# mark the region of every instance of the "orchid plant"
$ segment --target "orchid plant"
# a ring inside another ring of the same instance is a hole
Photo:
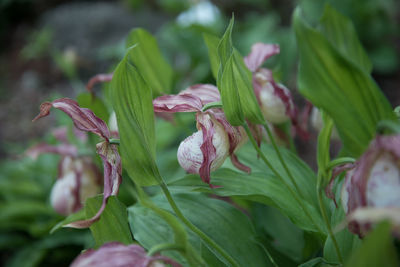
[[[57,147],[41,144],[29,150],[28,154],[34,157],[41,153],[48,152],[62,155],[59,178],[54,186],[51,201],[56,211],[69,216],[58,225],[77,228],[90,228],[96,243],[95,249],[89,249],[77,257],[71,266],[233,266],[338,266],[363,266],[364,262],[374,261],[385,266],[394,266],[398,264],[393,238],[399,238],[400,220],[400,171],[399,167],[400,125],[389,103],[372,79],[370,62],[356,36],[351,21],[328,5],[317,29],[308,26],[299,9],[294,12],[293,24],[300,56],[298,79],[298,91],[319,110],[319,117],[316,173],[300,158],[295,149],[284,148],[298,136],[298,141],[307,142],[310,134],[301,120],[290,90],[275,78],[273,69],[262,67],[267,59],[282,52],[277,44],[255,43],[244,58],[232,44],[234,17],[221,38],[208,34],[204,35],[216,84],[196,84],[172,95],[173,69],[163,57],[153,36],[142,29],[133,30],[127,38],[127,53],[112,74],[95,76],[88,84],[90,91],[98,82],[111,82],[109,86],[113,112],[110,118],[101,119],[89,109],[80,106],[76,101],[66,98],[43,103],[35,120],[47,116],[52,108],[58,109],[70,116],[77,130],[95,134],[100,140],[95,149],[102,160],[104,172],[100,179],[94,160],[78,154],[79,148],[64,141]],[[196,131],[185,139],[180,135],[174,157],[186,175],[182,177],[167,177],[160,171],[156,137],[164,134],[155,130],[155,115],[176,128],[193,126],[174,119],[174,114],[193,113],[192,121],[196,120]],[[117,199],[122,178],[132,180],[134,185],[130,190],[136,201],[127,208]],[[332,159],[330,150],[332,131],[342,144],[342,151]],[[86,209],[86,217],[75,220],[75,211]],[[100,180],[104,182],[102,198],[91,197],[98,193]],[[291,126],[282,134],[282,124]],[[94,216],[87,212],[97,206]]]

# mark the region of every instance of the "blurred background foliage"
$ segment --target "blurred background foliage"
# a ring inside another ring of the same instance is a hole
[[[210,1],[152,0],[89,1],[43,0],[0,0],[0,180],[0,261],[9,266],[67,266],[82,249],[92,246],[93,242],[89,232],[66,229],[58,230],[49,236],[49,231],[63,218],[53,212],[49,203],[50,190],[57,176],[58,156],[43,155],[36,161],[23,157],[23,151],[40,140],[55,144],[54,138],[50,133],[52,128],[71,123],[63,114],[57,112],[49,119],[31,123],[31,119],[37,114],[39,103],[62,96],[77,98],[85,104],[85,84],[94,74],[111,72],[125,53],[124,39],[133,27],[142,27],[155,34],[164,55],[175,69],[174,86],[175,93],[194,83],[215,83],[211,74],[206,47],[201,33],[210,33],[220,36],[233,12],[236,20],[233,36],[235,46],[246,56],[254,42],[279,43],[282,53],[272,58],[267,65],[274,70],[275,77],[283,82],[296,94],[297,49],[291,22],[292,11],[300,4],[310,23],[317,21],[321,15],[326,1],[353,21],[360,39],[373,63],[373,76],[393,105],[398,105],[400,97],[400,31],[399,27],[400,11],[399,0],[298,0],[214,0]],[[170,179],[182,176],[183,172],[177,164],[175,155],[177,143],[191,132],[188,127],[195,127],[191,116],[179,115],[177,126],[158,119],[156,132],[166,133],[158,136],[157,157],[161,172]],[[122,186],[120,197],[125,204],[130,205],[134,202],[129,193],[129,186]],[[109,109],[107,84],[95,88],[97,95],[103,95],[105,104]],[[309,146],[309,153],[315,153]]]

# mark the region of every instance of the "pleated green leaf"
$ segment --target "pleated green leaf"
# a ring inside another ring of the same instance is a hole
[[[101,216],[99,220],[91,225],[90,229],[95,241],[95,248],[99,247],[108,242],[119,242],[125,244],[129,244],[133,242],[131,233],[128,225],[127,218],[127,211],[125,205],[119,201],[115,196],[111,196],[108,200],[106,207]],[[95,215],[101,206],[103,198],[102,196],[97,196],[92,198],[87,199],[85,206],[86,217],[90,218]]]
[[[138,28],[131,31],[127,38],[126,43],[127,48],[134,46],[136,46],[134,53],[131,54],[131,59],[146,82],[153,91],[154,96],[170,93],[172,88],[173,74],[172,68],[164,58],[158,46],[157,41],[150,33],[143,29]]]
[[[156,180],[159,176],[158,170],[155,161],[155,137],[154,114],[152,102],[152,92],[135,65],[131,55],[137,54],[136,47],[129,49],[127,54],[117,67],[111,85],[113,107],[116,113],[120,137],[120,150],[123,168],[126,169],[130,177],[139,185],[148,185],[157,184]]]
[[[369,74],[338,51],[335,43],[331,43],[322,33],[309,27],[300,16],[300,9],[296,9],[294,16],[294,25],[300,56],[300,62],[298,84],[300,92],[316,106],[323,109],[333,120],[343,142],[345,151],[349,154],[356,157],[362,154],[374,136],[377,124],[380,120],[389,119],[395,119],[391,106]]]
[[[173,196],[178,205],[186,217],[205,233],[221,246],[238,262],[240,266],[271,266],[265,254],[255,241],[256,238],[254,228],[246,215],[224,201],[208,198],[204,194],[179,194]],[[130,225],[135,239],[139,241],[141,245],[148,249],[157,244],[173,241],[172,230],[164,223],[159,220],[158,216],[151,211],[137,204],[128,209]],[[207,263],[213,263],[209,266],[226,266],[217,258],[213,254],[211,249],[206,247],[198,237],[194,233],[189,231],[189,240],[195,249],[197,248]],[[159,195],[153,198],[153,202],[159,207],[172,212],[168,203],[163,196]],[[169,254],[169,256],[176,258],[176,253]]]
[[[325,7],[323,15],[320,22],[320,28],[321,32],[342,55],[349,60],[368,73],[372,72],[372,64],[369,59],[367,54],[363,48],[361,43],[358,38],[355,28],[350,19],[341,14],[330,5],[328,3]]]
[[[203,37],[208,49],[209,58],[211,67],[212,73],[215,79],[217,80],[218,76],[218,72],[220,63],[218,52],[218,45],[220,41],[218,37],[211,34],[203,33]]]
[[[307,231],[317,231],[314,225],[306,215],[297,201],[290,193],[287,188],[265,165],[256,155],[250,146],[241,149],[238,154],[240,161],[253,169],[250,175],[230,169],[224,168],[218,170],[211,174],[211,179],[213,184],[222,187],[211,189],[202,183],[200,178],[196,175],[189,175],[170,184],[170,189],[179,192],[196,191],[212,193],[221,196],[233,196],[258,202],[278,208],[283,214],[287,216],[300,228]],[[316,176],[309,167],[290,151],[282,149],[281,152],[284,159],[300,188],[301,192],[304,197],[303,201],[319,227],[324,229],[324,224],[319,211],[315,187],[316,187]],[[291,184],[272,147],[268,145],[262,147],[264,153],[269,156],[271,163],[288,183]]]
[[[220,63],[218,74],[217,85],[220,91],[224,111],[230,124],[236,126],[243,125],[246,119],[256,124],[260,124],[265,122],[253,90],[252,81],[252,75],[246,66],[242,57],[238,51],[233,47],[231,37],[234,20],[233,16],[218,46],[218,52]]]

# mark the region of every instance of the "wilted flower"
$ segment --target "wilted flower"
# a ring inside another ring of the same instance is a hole
[[[280,49],[278,45],[272,44],[255,43],[252,47],[250,54],[244,58],[245,63],[248,68],[253,74],[253,85],[256,97],[259,103],[265,119],[272,124],[279,124],[285,122],[290,119],[298,134],[304,138],[307,138],[307,133],[300,128],[296,117],[297,115],[297,110],[294,104],[292,96],[289,90],[283,85],[275,82],[273,78],[272,71],[268,69],[259,67],[270,57],[280,53]]]
[[[109,143],[111,135],[105,123],[99,118],[95,116],[93,112],[88,109],[79,107],[78,103],[75,101],[67,98],[63,98],[48,102],[42,103],[40,107],[40,113],[33,121],[45,116],[49,115],[51,107],[53,107],[61,110],[71,117],[76,128],[82,131],[91,132],[101,137],[104,141],[97,144],[96,149],[103,162],[104,176],[104,185],[103,200],[100,210],[91,218],[86,220],[74,222],[67,225],[68,226],[78,228],[85,228],[90,226],[93,222],[97,221],[104,210],[108,199],[112,195],[117,195],[121,181],[122,168],[121,161],[118,151],[115,145]],[[62,184],[65,186],[71,186],[72,182],[70,175],[67,180],[64,180]],[[71,156],[75,156],[73,153]]]
[[[202,84],[189,87],[177,95],[168,95],[159,97],[153,100],[154,112],[167,112],[171,113],[180,112],[196,112],[197,132],[182,141],[178,149],[178,160],[181,166],[189,173],[198,173],[204,182],[210,184],[210,172],[215,170],[220,167],[228,156],[230,156],[234,165],[240,169],[249,172],[249,168],[240,163],[234,153],[248,138],[241,127],[234,127],[229,124],[222,110],[217,108],[213,108],[203,112],[202,110],[203,106],[209,103],[220,101],[220,95],[218,90],[215,86],[207,84]]]
[[[129,245],[125,245],[115,242],[102,245],[98,250],[90,249],[80,255],[72,262],[71,267],[107,267],[111,266],[116,267],[125,267],[129,266],[136,267],[158,267],[167,266],[163,263],[176,267],[180,267],[181,265],[175,261],[167,257],[160,255],[148,256],[145,251],[141,246],[133,244]]]
[[[345,181],[342,190],[341,200],[345,211],[351,220],[349,224],[349,230],[362,236],[370,229],[371,224],[366,222],[366,214],[370,216],[372,222],[377,220],[376,215],[380,214],[379,212],[374,214],[372,211],[382,209],[388,210],[393,209],[393,211],[398,212],[400,207],[400,135],[395,135],[391,136],[378,136],[370,145],[368,149],[355,164],[354,168],[346,174]],[[368,213],[357,211],[366,208],[370,209]]]

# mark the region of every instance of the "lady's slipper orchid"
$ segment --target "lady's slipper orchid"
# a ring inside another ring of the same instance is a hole
[[[115,242],[105,244],[96,250],[92,249],[87,250],[79,256],[72,262],[71,267],[107,267],[111,266],[116,267],[123,267],[127,266],[138,267],[158,267],[167,266],[163,263],[176,267],[181,267],[181,265],[175,261],[171,259],[161,255],[148,256],[145,250],[141,246],[133,244],[129,245],[125,245]]]
[[[59,145],[50,145],[43,143],[37,145],[27,150],[25,154],[35,159],[41,154],[46,153],[51,153],[61,155],[62,159],[60,160],[58,178],[52,189],[50,199],[51,204],[58,213],[66,216],[72,213],[76,212],[82,208],[82,204],[87,198],[92,197],[99,193],[102,178],[98,169],[89,157],[78,156],[78,150],[76,146],[69,143],[67,139],[67,127],[62,127],[54,130],[53,133],[57,140],[63,143]],[[80,140],[86,141],[86,134],[74,128],[74,132]]]
[[[51,191],[50,200],[53,207],[57,212],[63,215],[68,215],[78,211],[82,208],[82,204],[87,198],[92,197],[100,193],[100,184],[101,178],[98,169],[93,163],[90,158],[80,158],[64,157],[60,164],[60,172],[57,180]]]
[[[399,211],[400,205],[400,135],[394,135],[392,136],[378,136],[370,145],[368,149],[355,164],[354,168],[346,174],[345,181],[343,185],[341,198],[344,209],[348,216],[353,219],[349,224],[349,230],[362,236],[371,228],[371,223],[366,223],[365,214],[371,215],[371,210],[381,209],[391,209]],[[370,210],[368,213],[362,212],[357,212],[358,209],[365,209],[366,207]],[[376,217],[372,213],[371,222],[376,221]],[[362,220],[357,220],[357,218],[362,218]]]
[[[82,131],[91,132],[101,137],[104,141],[96,145],[96,149],[103,162],[104,174],[104,184],[103,203],[96,215],[89,219],[68,224],[67,226],[78,228],[85,228],[90,226],[93,222],[97,221],[104,210],[108,198],[112,195],[117,195],[121,179],[122,169],[120,156],[115,145],[108,143],[111,136],[110,132],[105,123],[99,118],[95,116],[93,112],[88,109],[79,107],[78,103],[76,101],[66,98],[58,99],[52,102],[46,102],[40,105],[40,113],[33,121],[45,116],[49,115],[51,107],[53,107],[61,110],[71,117],[76,128]]]
[[[280,53],[280,49],[278,45],[274,44],[255,43],[252,47],[250,54],[244,58],[245,63],[248,68],[253,74],[253,85],[256,97],[259,103],[265,119],[272,124],[280,124],[290,119],[298,134],[304,138],[307,138],[307,133],[299,127],[299,124],[297,120],[297,109],[294,104],[292,96],[289,90],[284,85],[276,83],[273,78],[272,71],[265,68],[260,68],[263,63],[270,57]]]
[[[178,149],[178,160],[181,166],[189,173],[198,173],[204,182],[210,184],[210,172],[215,170],[220,167],[228,156],[230,156],[234,165],[240,169],[249,172],[249,168],[240,163],[234,154],[235,150],[239,147],[246,141],[247,137],[242,128],[231,126],[226,119],[225,115],[221,109],[213,108],[203,112],[202,109],[206,104],[220,101],[220,95],[218,90],[215,86],[207,84],[201,84],[189,87],[177,95],[168,95],[159,97],[153,100],[154,111],[159,113],[162,112],[172,113],[179,112],[197,112],[196,117],[198,131],[184,140],[180,145]]]

